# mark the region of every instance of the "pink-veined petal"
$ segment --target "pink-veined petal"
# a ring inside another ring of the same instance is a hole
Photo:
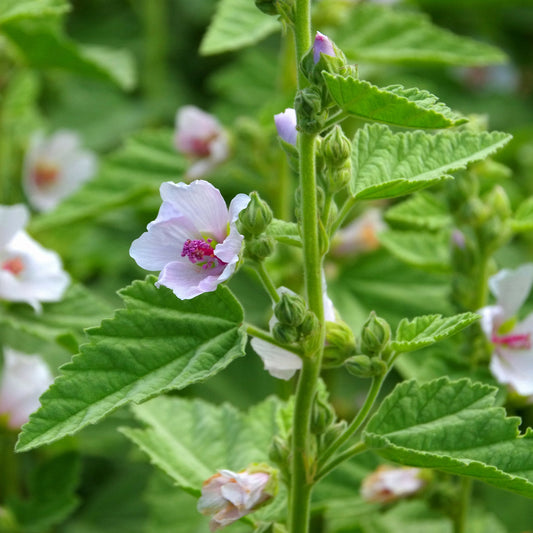
[[[171,289],[178,298],[183,299],[191,299],[205,292],[209,292],[216,289],[217,283],[216,281],[217,275],[210,276],[206,276],[206,271],[201,268],[191,264],[176,261],[167,264],[161,272],[156,286],[162,285]],[[212,278],[206,281],[206,277]]]
[[[228,212],[226,204],[219,190],[209,183],[203,180],[196,180],[189,184],[166,182],[162,184],[160,190],[163,201],[170,202],[176,210],[188,219],[190,223],[194,225],[200,233],[208,235],[221,242],[226,238],[228,219]]]

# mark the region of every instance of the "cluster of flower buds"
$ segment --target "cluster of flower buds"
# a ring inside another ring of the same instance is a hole
[[[197,508],[200,513],[210,517],[210,531],[214,532],[233,523],[243,517],[253,512],[270,501],[278,492],[278,475],[277,470],[265,464],[254,464],[239,473],[228,470],[222,470],[205,481],[202,487],[202,494],[197,504]]]
[[[391,330],[389,325],[385,319],[378,317],[373,310],[362,328],[358,350],[359,354],[348,358],[344,363],[346,370],[354,376],[366,378],[380,376],[384,375],[387,371],[388,367],[386,361],[382,358],[386,353],[391,337]]]
[[[250,193],[250,201],[246,208],[241,211],[237,223],[237,227],[240,232],[245,238],[245,256],[248,258],[258,262],[262,261],[272,254],[274,247],[274,242],[273,238],[265,234],[266,231],[273,218],[273,214],[269,205],[263,200],[259,196],[257,192]]]

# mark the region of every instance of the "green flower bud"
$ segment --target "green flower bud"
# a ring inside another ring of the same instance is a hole
[[[264,13],[268,15],[274,16],[278,15],[277,4],[276,0],[255,0],[255,4],[258,9]]]
[[[506,220],[511,217],[512,212],[509,199],[505,191],[502,187],[498,185],[493,188],[489,193],[485,199],[486,203],[495,215],[502,220]]]
[[[297,116],[297,126],[300,131],[312,134],[317,133],[323,128],[327,115],[327,110],[323,109],[322,98],[321,92],[317,88],[311,87],[300,90],[296,95],[294,104]]]
[[[352,146],[350,141],[338,124],[324,137],[321,147],[321,153],[327,165],[335,167],[343,166],[345,162],[351,158]]]
[[[288,467],[288,460],[290,452],[290,449],[287,441],[279,436],[275,436],[273,439],[268,452],[269,459],[277,465],[283,469]]]
[[[505,179],[509,179],[512,175],[512,170],[507,166],[488,158],[476,164],[471,168],[471,172],[484,179],[499,181]]]
[[[333,408],[325,398],[319,395],[314,403],[313,408],[311,422],[311,432],[318,435],[323,433],[336,419],[336,414]]]
[[[351,374],[357,377],[367,378],[373,375],[371,358],[369,356],[361,354],[362,355],[356,355],[348,358],[344,361],[344,365],[347,371]]]
[[[326,324],[326,344],[324,350],[324,356],[323,360],[325,366],[337,366],[342,365],[345,360],[356,352],[356,344],[354,335],[352,331],[344,321],[332,322],[327,321]]]
[[[380,317],[379,318],[373,310],[363,326],[361,334],[361,351],[371,355],[377,355],[382,352],[389,342],[391,335],[391,330],[387,321]]]
[[[305,316],[300,326],[299,325],[299,330],[300,334],[304,337],[308,336],[319,328],[319,323],[318,319],[315,314],[311,311],[306,311]]]
[[[327,167],[325,175],[325,180],[327,189],[330,194],[334,194],[342,190],[350,183],[352,176],[352,161],[349,159],[344,162],[342,166],[336,167]]]
[[[306,315],[306,305],[303,299],[299,296],[291,292],[282,292],[279,300],[274,307],[274,314],[281,324],[291,326],[297,328],[302,324]]]
[[[296,328],[288,325],[277,322],[274,326],[272,330],[272,334],[275,339],[279,342],[283,344],[290,344],[297,341],[299,337],[299,333]]]
[[[272,237],[265,236],[261,236],[261,237],[246,241],[245,252],[245,256],[255,261],[261,261],[268,257],[273,253],[274,247],[274,241]]]
[[[273,214],[269,205],[259,197],[258,193],[254,191],[255,192],[250,193],[250,201],[245,209],[240,212],[237,223],[237,227],[240,233],[246,238],[257,236],[264,232],[272,220]]]
[[[319,450],[321,451],[326,449],[339,437],[344,433],[347,427],[347,422],[344,420],[338,422],[327,427],[320,437],[320,441]]]

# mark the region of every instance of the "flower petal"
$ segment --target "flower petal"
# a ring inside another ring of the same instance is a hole
[[[297,122],[296,111],[292,108],[286,108],[284,112],[274,115],[274,120],[279,137],[291,145],[296,146],[297,142],[297,128],[296,130]]]
[[[263,361],[265,369],[274,377],[285,380],[289,380],[302,366],[302,361],[300,357],[289,351],[281,348],[263,340],[253,337],[250,342],[253,348]]]
[[[489,279],[489,286],[497,301],[498,305],[502,307],[504,311],[504,318],[505,320],[514,316],[526,300],[533,284],[533,263],[528,263],[521,266],[514,270],[506,269],[500,271]]]
[[[23,229],[27,224],[29,220],[29,211],[22,203],[10,206],[0,206],[0,248],[6,246],[16,233]]]
[[[215,290],[218,284],[217,279],[220,274],[218,270],[212,275],[206,275],[206,271],[196,265],[184,262],[175,261],[167,264],[161,272],[156,286],[162,285],[171,289],[178,298],[183,299],[191,299],[205,292],[209,292]]]
[[[219,190],[209,183],[203,180],[196,180],[189,184],[168,182],[162,184],[160,190],[163,201],[171,203],[174,208],[194,225],[200,233],[213,237],[219,242],[223,241],[227,235],[228,210],[225,202]]]

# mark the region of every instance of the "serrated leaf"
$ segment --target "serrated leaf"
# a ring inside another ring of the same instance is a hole
[[[277,219],[273,219],[269,226],[267,227],[266,234],[280,242],[294,246],[301,247],[302,243],[297,224]]]
[[[514,232],[524,232],[533,230],[533,197],[530,197],[520,204],[516,211],[514,216],[511,222],[511,226]]]
[[[6,22],[22,18],[30,18],[48,16],[56,16],[66,12],[71,8],[65,0],[3,0],[0,4],[0,25]]]
[[[449,173],[466,167],[469,163],[483,159],[505,145],[511,139],[511,135],[500,132],[485,132],[477,133],[469,131],[429,133],[419,131],[394,133],[386,126],[375,124],[365,126],[356,133],[353,143],[352,156],[352,176],[351,191],[356,199],[373,199],[394,197],[411,193],[450,178]]]
[[[440,341],[457,333],[480,318],[477,314],[469,312],[449,317],[443,317],[440,315],[429,315],[417,317],[411,320],[404,318],[399,324],[396,331],[395,339],[391,344],[392,349],[398,352],[407,352],[417,350]]]
[[[265,15],[249,0],[219,0],[214,17],[200,45],[200,53],[205,56],[239,49],[253,44],[261,40],[268,35],[282,28],[276,18]]]
[[[386,211],[385,215],[385,219],[388,223],[405,227],[434,231],[450,227],[453,219],[445,203],[440,201],[433,195],[423,192],[414,195],[402,202],[393,206]]]
[[[464,123],[468,120],[453,112],[435,96],[427,91],[414,88],[407,89],[399,85],[380,88],[366,81],[323,72],[323,76],[331,96],[335,102],[342,110],[365,120],[380,122],[401,127],[435,129],[446,128]]]
[[[107,212],[149,196],[158,197],[159,185],[165,181],[178,181],[184,174],[186,167],[185,159],[174,150],[172,143],[173,130],[162,129],[158,130],[140,132],[127,139],[124,146],[107,157],[102,163],[102,167],[97,176],[88,182],[77,192],[63,201],[55,210],[32,218],[30,230],[34,234],[94,219]]]
[[[102,47],[90,46],[82,46],[65,36],[55,23],[44,24],[40,21],[26,20],[22,21],[14,20],[2,25],[1,31],[18,50],[30,66],[40,69],[61,69],[80,75],[113,82],[125,90],[130,90],[135,86],[136,80],[135,64],[131,53],[126,50],[115,50]]]
[[[364,442],[383,457],[401,464],[436,469],[454,474],[473,477],[500,488],[533,498],[533,433],[530,429],[523,435],[519,434],[520,419],[516,417],[506,418],[504,409],[495,406],[496,388],[473,382],[467,379],[452,382],[446,377],[419,386],[415,381],[403,382],[386,398],[369,422],[364,434]]]
[[[41,398],[41,407],[24,427],[17,442],[17,451],[23,451],[46,444],[76,432],[89,424],[94,423],[117,408],[129,402],[140,402],[170,390],[181,389],[191,384],[207,379],[223,369],[236,358],[243,355],[246,336],[242,326],[243,309],[226,287],[221,286],[214,292],[204,294],[192,300],[179,300],[165,286],[158,289],[154,286],[155,277],[150,276],[144,281],[137,281],[119,292],[127,307],[117,311],[114,318],[103,321],[100,327],[88,330],[90,343],[81,346],[81,353],[73,358],[72,362],[62,367],[63,373]]]
[[[401,260],[410,265],[430,271],[442,272],[446,272],[450,271],[450,258],[449,247],[450,237],[449,232],[442,231],[437,233],[408,231],[388,230],[379,233],[379,241],[386,249]]]
[[[278,410],[282,404],[276,398],[271,398],[253,407],[246,413],[242,413],[230,404],[214,405],[199,399],[161,397],[133,408],[135,416],[145,425],[144,429],[124,428],[120,430],[146,452],[153,463],[159,467],[187,492],[199,496],[203,482],[221,468],[239,471],[245,468],[252,462],[268,462],[268,449],[273,436],[278,433],[276,418]],[[172,424],[168,425],[168,420],[173,420]]]
[[[398,63],[424,62],[470,66],[479,66],[503,62],[506,58],[505,54],[495,47],[463,36],[459,36],[432,24],[428,15],[390,9],[366,3],[358,6],[353,10],[349,20],[335,37],[336,42],[350,59],[363,62]]]

